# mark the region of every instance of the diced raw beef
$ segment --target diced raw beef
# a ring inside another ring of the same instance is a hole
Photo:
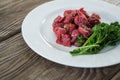
[[[61,41],[62,39],[62,44],[65,46],[69,46],[70,48],[71,44],[71,39],[69,35],[65,34],[66,35],[62,35]]]
[[[75,36],[73,36],[71,40],[72,45],[73,44],[77,41],[77,37]]]
[[[53,28],[54,31],[55,27],[59,27],[63,28],[64,24],[65,23],[55,23],[55,22],[52,24]]]
[[[77,37],[81,35],[79,31],[77,30],[79,29],[76,29],[72,31],[71,37],[75,37],[76,36]]]
[[[82,44],[80,44],[76,41],[75,43],[74,41],[74,46],[78,47]]]
[[[81,8],[78,10],[86,16],[87,19],[89,16],[89,14],[83,9],[85,8]]]
[[[88,20],[92,26],[92,27],[100,23],[100,16],[94,13],[88,18]]]
[[[89,36],[91,33],[89,30],[87,30],[84,28],[80,26],[79,25],[78,31],[85,37]]]
[[[58,27],[56,27],[54,31],[55,33],[57,38],[61,38],[62,33],[63,34],[66,34],[66,29]]]
[[[63,22],[66,24],[71,23],[74,21],[74,17],[70,16],[66,16]]]
[[[63,21],[65,19],[63,17],[59,16],[56,18],[55,18],[54,22],[57,23],[59,23]]]
[[[55,28],[56,27],[61,27],[61,29],[64,25],[63,20],[65,19],[63,17],[59,16],[56,18],[55,19],[52,25],[53,27],[53,32]]]
[[[76,10],[65,10],[64,12],[64,16],[72,16],[72,17],[76,16],[77,12]]]
[[[57,42],[55,43],[62,44],[61,38],[57,38],[56,41]]]
[[[69,35],[70,34],[71,34],[74,29],[76,29],[76,25],[71,23],[67,24],[65,24],[64,27]]]
[[[72,45],[76,46],[80,46],[86,41],[87,37],[89,37],[92,33],[92,27],[93,27],[98,24],[100,23],[100,17],[99,15],[94,13],[90,16],[88,14],[84,9],[85,8],[81,8],[77,10],[65,10],[64,13],[63,18],[62,16],[58,16],[55,18],[53,24],[52,22],[53,30],[57,38],[56,41],[56,43],[66,46],[70,46]],[[78,42],[78,37],[79,37],[82,36],[82,42],[80,45]]]
[[[75,24],[79,26],[79,25],[83,24],[87,26],[87,27],[91,27],[91,26],[87,19],[83,16],[77,15],[79,16],[76,16],[74,20]]]

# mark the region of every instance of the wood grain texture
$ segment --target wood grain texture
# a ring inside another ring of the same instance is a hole
[[[50,1],[48,0],[0,0],[0,80],[120,80],[120,64],[108,67],[102,68],[75,68],[58,64],[47,60],[42,57],[38,55],[27,46],[22,37],[20,29],[21,27],[22,22],[25,16],[31,10],[37,6],[45,2]],[[115,5],[120,6],[120,0],[103,0],[105,1]]]
[[[48,0],[1,0],[0,3],[0,42],[20,32],[21,25],[24,18],[28,13],[30,11],[37,6],[45,2],[50,1]]]
[[[103,68],[96,68],[92,69],[82,68],[74,68],[66,66],[61,65],[47,60],[39,56],[30,49],[23,40],[21,33],[20,33],[6,40],[1,43],[0,44],[0,76],[0,80],[107,80],[111,79],[112,76],[117,73],[120,69],[120,65],[116,65],[111,67]]]
[[[120,0],[102,0],[107,2],[113,4],[117,6],[120,6]]]
[[[110,80],[120,80],[120,72],[119,72]]]

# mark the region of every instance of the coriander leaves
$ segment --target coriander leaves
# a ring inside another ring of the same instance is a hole
[[[115,45],[117,41],[118,42],[120,39],[120,24],[118,22],[114,22],[110,24],[110,25],[106,23],[100,23],[100,24],[95,26],[95,27],[92,28],[93,32],[93,33],[86,41],[81,47],[77,48],[72,51],[70,51],[71,55],[75,56],[74,55],[89,54],[94,54],[98,52],[106,46],[109,45]],[[79,42],[77,43],[81,43],[81,39],[83,38],[79,37],[78,40]]]

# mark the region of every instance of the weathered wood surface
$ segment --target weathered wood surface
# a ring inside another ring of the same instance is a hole
[[[0,0],[0,80],[120,80],[120,64],[104,68],[95,68],[91,69],[83,68],[74,68],[58,64],[47,60],[39,56],[35,53],[27,46],[22,37],[20,29],[23,19],[28,12],[37,6],[45,2],[50,1],[48,0]],[[120,6],[120,0],[106,0],[104,1],[109,2],[118,6]]]
[[[27,13],[37,6],[45,2],[50,1],[48,0],[0,0],[0,41],[2,41],[20,32],[20,29],[23,19],[27,14]]]

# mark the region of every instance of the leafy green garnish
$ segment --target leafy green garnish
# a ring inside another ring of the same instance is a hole
[[[106,23],[102,23],[98,25],[96,25],[96,26],[92,28],[93,32],[93,33],[86,41],[83,45],[83,46],[80,47],[75,49],[72,51],[70,51],[71,55],[75,56],[73,55],[88,54],[94,54],[98,52],[106,46],[109,45],[116,45],[116,41],[117,43],[120,39],[120,24],[117,22],[113,22],[115,23],[111,23],[110,25]],[[78,40],[80,39],[80,43],[81,42],[81,38],[80,37]]]
[[[79,36],[77,39],[78,44],[82,45],[81,44],[83,43],[83,39],[82,36]]]

